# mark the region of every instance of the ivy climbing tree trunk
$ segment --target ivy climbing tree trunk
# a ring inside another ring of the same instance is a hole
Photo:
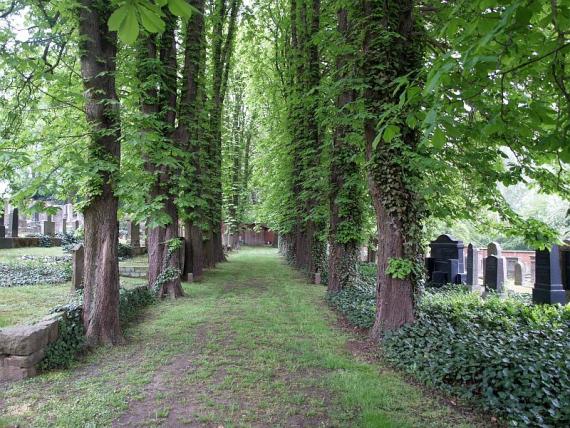
[[[103,344],[115,345],[123,342],[119,321],[118,223],[117,213],[118,207],[118,199],[113,192],[118,177],[120,158],[120,129],[119,104],[115,86],[116,57],[117,49],[116,34],[109,31],[107,21],[111,12],[111,5],[105,1],[82,0],[78,9],[79,19],[79,32],[81,39],[81,74],[83,79],[86,117],[92,131],[89,149],[89,160],[97,172],[91,177],[90,190],[91,197],[84,210],[85,245],[84,294],[83,317],[88,347]]]
[[[368,115],[365,125],[366,156],[368,163],[368,183],[376,214],[379,245],[377,259],[378,274],[377,279],[377,316],[370,336],[378,339],[382,334],[414,321],[416,296],[419,277],[417,266],[421,264],[421,240],[422,220],[425,214],[422,200],[415,190],[419,173],[413,167],[411,159],[419,142],[419,135],[417,131],[408,127],[405,120],[407,111],[392,120],[399,126],[400,134],[392,139],[379,137],[377,129],[378,118],[391,106],[398,104],[401,91],[395,89],[395,79],[405,76],[414,80],[422,66],[424,51],[422,40],[423,28],[414,15],[414,0],[369,0],[364,2],[363,13],[364,42],[361,74],[366,81],[365,99]],[[409,262],[410,268],[402,280],[387,273],[391,261],[399,259]]]
[[[203,242],[201,229],[195,223],[200,220],[201,214],[199,208],[202,190],[200,184],[202,180],[200,132],[199,97],[203,91],[200,87],[200,77],[203,73],[203,61],[205,57],[204,28],[204,12],[205,0],[192,0],[191,3],[197,10],[188,21],[186,29],[185,41],[184,66],[182,74],[182,92],[180,106],[180,119],[177,131],[177,137],[180,147],[187,153],[186,166],[183,176],[184,195],[179,201],[181,216],[184,221],[185,253],[185,265],[183,275],[186,279],[191,272],[194,280],[199,280],[203,274]]]
[[[241,0],[230,0],[229,15],[226,0],[217,0],[214,20],[213,37],[212,97],[212,108],[210,113],[211,161],[212,208],[211,215],[211,240],[207,247],[208,251],[213,258],[212,263],[221,262],[225,260],[222,242],[222,160],[221,156],[222,140],[222,122],[223,108],[231,64],[238,13],[241,5]],[[227,32],[224,37],[224,27],[227,19]]]
[[[361,139],[354,128],[358,121],[352,109],[356,98],[354,72],[354,44],[349,13],[355,13],[357,6],[356,2],[349,2],[337,11],[340,54],[336,58],[337,81],[340,86],[340,92],[336,101],[336,125],[334,131],[330,165],[330,212],[328,274],[328,292],[333,293],[339,292],[342,288],[352,285],[356,279],[360,238],[363,220],[363,196],[359,153],[361,153]]]
[[[142,109],[145,119],[149,122],[147,128],[149,133],[160,140],[150,142],[147,152],[146,168],[154,181],[151,189],[150,202],[157,202],[161,204],[160,212],[161,220],[165,222],[149,229],[148,242],[149,274],[148,274],[149,286],[155,289],[158,296],[176,298],[183,295],[180,276],[180,249],[174,244],[178,237],[178,213],[175,201],[175,184],[173,180],[174,171],[167,161],[175,143],[175,128],[177,101],[177,69],[175,33],[177,20],[172,14],[167,13],[165,30],[159,38],[152,36],[147,37],[143,47],[143,60],[139,67],[142,87]]]

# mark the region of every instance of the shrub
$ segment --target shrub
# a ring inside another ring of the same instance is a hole
[[[55,307],[50,313],[55,313],[62,312],[65,314],[59,324],[59,335],[57,340],[48,346],[46,355],[39,365],[39,369],[46,370],[58,368],[67,368],[77,357],[83,350],[85,346],[85,332],[82,320],[82,294],[79,292],[77,299],[73,302],[67,305]],[[154,302],[155,300],[150,290],[146,287],[140,287],[132,289],[120,288],[119,316],[122,325],[132,320],[137,313],[141,308]]]
[[[121,259],[129,258],[133,256],[133,250],[131,246],[130,245],[119,242],[118,247],[118,257]]]
[[[374,323],[376,307],[375,298],[375,293],[374,289],[361,289],[354,287],[348,287],[337,293],[328,295],[327,297],[329,304],[341,312],[352,325],[362,328],[370,328]]]
[[[82,240],[71,233],[59,233],[55,236],[60,239],[62,244],[63,250],[65,252],[71,252],[74,246],[82,242]]]
[[[64,314],[59,323],[59,335],[56,341],[48,346],[45,356],[38,366],[42,370],[48,370],[58,368],[68,368],[77,356],[84,348],[85,344],[84,331],[82,320],[82,308],[79,302],[75,302],[67,305],[54,308],[51,313],[63,312]]]
[[[352,325],[362,328],[370,328],[374,324],[376,308],[376,265],[373,263],[359,263],[357,268],[358,276],[356,282],[353,287],[348,287],[335,294],[329,294],[327,297],[328,303],[342,313]]]
[[[383,343],[384,354],[388,360],[398,367],[413,374],[423,382],[467,398],[476,399],[485,407],[504,417],[514,426],[568,426],[570,422],[570,334],[570,307],[543,305],[530,305],[525,300],[516,298],[501,299],[495,295],[483,300],[478,296],[458,287],[436,291],[426,291],[419,304],[417,322],[386,336]]]
[[[140,308],[147,306],[155,301],[155,297],[149,288],[145,286],[141,286],[133,289],[128,289],[120,288],[120,299],[119,314],[121,322],[124,323],[128,322],[134,318]]]

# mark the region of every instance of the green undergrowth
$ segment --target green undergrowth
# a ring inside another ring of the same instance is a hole
[[[485,299],[459,286],[440,289],[428,289],[420,299],[417,322],[387,336],[382,343],[384,357],[395,366],[413,375],[422,382],[477,403],[508,421],[511,426],[566,426],[570,425],[570,324],[570,306],[532,305],[527,298],[513,296],[504,298],[492,295]],[[373,325],[375,313],[375,293],[372,287],[351,287],[327,298],[329,303],[338,310],[355,326],[368,328]]]
[[[324,287],[309,285],[269,249],[244,249],[230,256],[229,262],[206,274],[203,282],[183,285],[187,297],[174,301],[167,300],[144,309],[144,322],[131,323],[125,332],[129,344],[114,348],[102,348],[75,363],[66,371],[56,371],[0,389],[0,421],[23,426],[108,426],[136,418],[136,424],[142,426],[301,426],[384,427],[471,427],[475,422],[404,381],[401,376],[380,364],[352,355],[349,344],[350,336],[334,326],[335,316],[323,303]]]
[[[49,345],[44,359],[39,363],[39,368],[43,370],[50,370],[58,368],[68,368],[84,349],[85,341],[85,332],[82,319],[82,297],[79,293],[76,299],[67,305],[55,307],[51,312],[54,313],[62,313],[62,317],[59,323],[59,337],[55,342]],[[151,291],[145,286],[130,289],[120,288],[119,313],[120,322],[123,326],[136,317],[140,313],[141,309],[155,302],[155,299]]]
[[[570,307],[547,305],[531,305],[521,299],[492,296],[484,300],[478,296],[460,288],[451,289],[426,293],[420,304],[417,324],[405,327],[385,338],[383,348],[387,359],[400,368],[412,373],[423,382],[479,402],[486,408],[505,418],[513,426],[540,426],[547,427],[570,426]]]

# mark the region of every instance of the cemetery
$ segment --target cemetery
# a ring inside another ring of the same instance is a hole
[[[39,427],[304,427],[563,428],[570,427],[570,6],[569,1],[298,0],[0,0],[0,428]]]

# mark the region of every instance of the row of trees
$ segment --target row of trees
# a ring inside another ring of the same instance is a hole
[[[0,3],[3,16],[1,64],[2,76],[2,161],[9,167],[3,169],[1,178],[9,182],[12,201],[34,211],[47,208],[36,196],[45,195],[74,200],[83,212],[85,220],[84,324],[89,345],[116,344],[123,340],[119,324],[118,217],[125,216],[148,226],[149,284],[158,296],[175,298],[183,295],[180,279],[191,272],[198,280],[204,269],[224,260],[222,241],[223,178],[222,143],[235,135],[235,150],[250,138],[245,130],[223,134],[224,105],[234,61],[233,53],[241,4],[240,0],[180,0],[115,2],[104,0],[59,1],[50,2],[40,1]],[[247,177],[236,173],[233,198],[242,199]],[[235,115],[236,127],[243,127],[244,115],[239,110]],[[185,246],[185,272],[181,272],[181,244]],[[236,210],[232,227],[235,235],[239,214]],[[181,226],[185,240],[179,240]],[[229,206],[239,206],[239,200]]]
[[[505,234],[521,236],[532,247],[557,240],[557,232],[539,221],[524,218],[504,200],[497,183],[507,186],[523,182],[567,199],[569,194],[569,160],[570,98],[567,87],[570,8],[566,2],[464,0],[455,2],[404,0],[253,0],[244,7],[239,0],[90,0],[24,1],[0,0],[1,121],[0,148],[1,178],[9,181],[13,200],[24,205],[39,194],[76,199],[85,213],[86,258],[84,315],[89,344],[121,342],[118,315],[117,218],[122,214],[149,225],[149,284],[162,296],[181,296],[178,224],[184,225],[186,272],[199,279],[203,269],[223,260],[221,220],[227,223],[228,242],[238,246],[237,237],[253,193],[256,202],[250,215],[280,232],[281,248],[291,263],[312,277],[326,271],[330,293],[354,283],[359,246],[368,241],[378,246],[377,320],[372,333],[375,337],[413,320],[415,301],[421,283],[425,220],[474,219],[482,209],[496,212],[494,226]],[[39,201],[31,209],[45,209]]]
[[[569,99],[567,84],[569,35],[567,31],[570,9],[566,2],[508,1],[442,1],[257,0],[244,41],[253,52],[247,64],[254,83],[250,103],[262,119],[254,177],[264,197],[258,215],[280,232],[282,249],[291,262],[310,276],[326,270],[330,293],[354,283],[358,248],[368,240],[378,244],[377,319],[371,334],[376,337],[413,320],[416,297],[423,278],[424,237],[427,220],[476,219],[483,210],[496,212],[495,221],[484,224],[507,236],[519,236],[534,248],[559,240],[559,232],[541,222],[520,216],[505,200],[498,185],[526,183],[546,193],[555,193],[569,199]]]

